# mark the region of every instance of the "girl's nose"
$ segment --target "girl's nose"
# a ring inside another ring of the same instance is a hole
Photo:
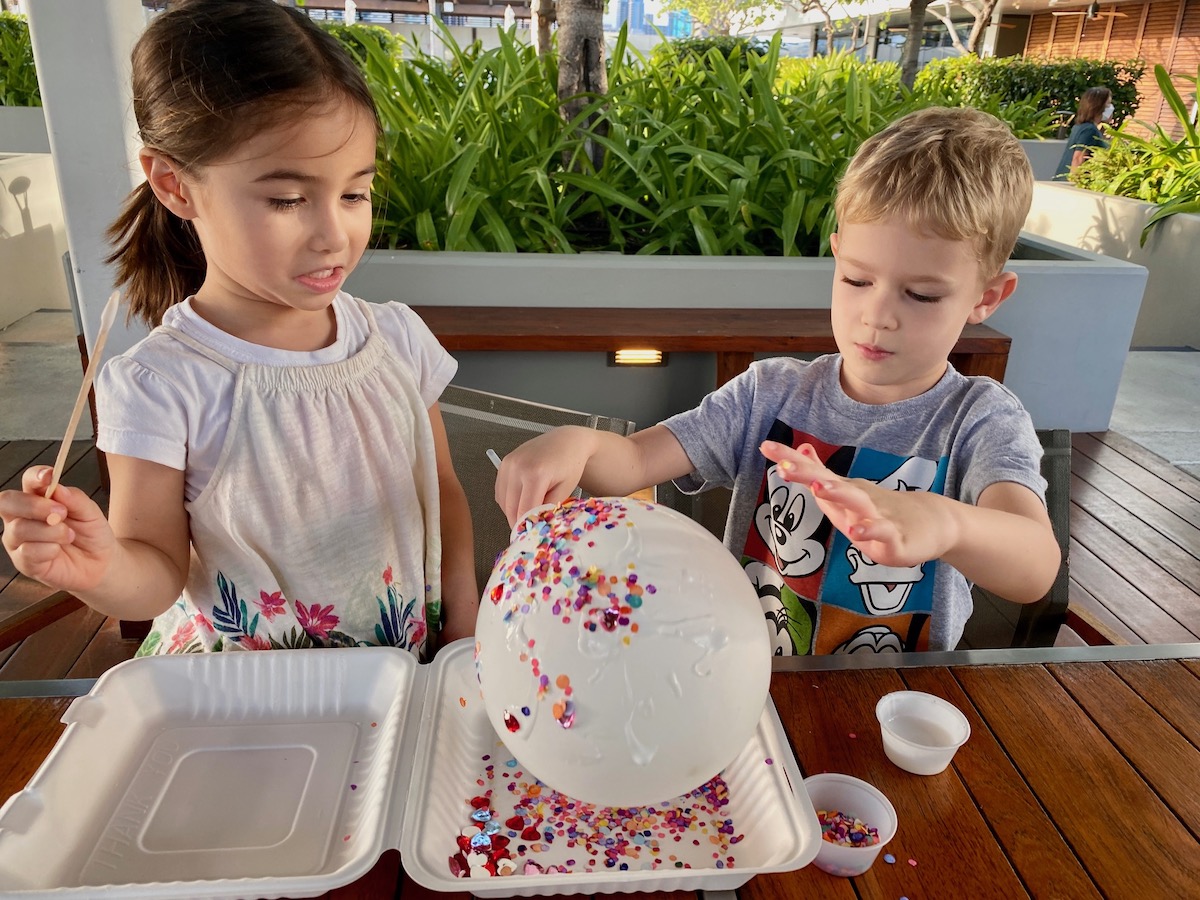
[[[349,240],[347,225],[343,219],[345,212],[335,207],[322,209],[316,218],[310,242],[313,249],[322,252],[336,252],[345,248]]]

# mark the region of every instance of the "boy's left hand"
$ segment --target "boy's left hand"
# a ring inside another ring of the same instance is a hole
[[[946,498],[924,491],[891,491],[865,480],[845,478],[830,471],[818,458],[814,448],[806,443],[795,449],[773,441],[764,441],[760,449],[766,458],[777,463],[780,476],[787,481],[807,486],[821,509],[834,526],[874,561],[887,566],[909,567],[942,557],[955,546],[956,523]]]

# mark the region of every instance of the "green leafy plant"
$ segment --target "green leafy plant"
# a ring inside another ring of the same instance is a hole
[[[1039,107],[1052,112],[1050,130],[1042,136],[1053,137],[1058,125],[1067,124],[1074,115],[1079,98],[1088,87],[1102,85],[1109,88],[1113,96],[1114,113],[1113,122],[1118,125],[1135,112],[1139,102],[1137,84],[1146,66],[1141,60],[1061,59],[1057,60],[1028,57],[979,58],[972,55],[956,58],[930,61],[918,74],[914,87],[916,93],[940,98],[951,105],[967,105],[985,109],[992,103],[1004,104],[1036,97]]]
[[[41,106],[41,101],[28,26],[24,17],[9,12],[0,12],[0,106]]]
[[[623,32],[609,56],[609,94],[589,97],[573,123],[561,121],[555,55],[539,58],[532,48],[501,29],[496,48],[459,47],[445,31],[450,60],[431,58],[412,40],[391,46],[384,40],[355,37],[352,25],[337,33],[359,60],[374,93],[384,127],[375,197],[377,246],[395,249],[562,252],[613,251],[630,254],[819,255],[828,252],[837,179],[860,144],[891,121],[932,101],[900,87],[898,67],[842,55],[814,60],[781,60],[778,38],[763,53],[728,53],[724,46],[648,59],[627,46]],[[1002,102],[988,98],[992,110],[1022,136],[1042,130],[1049,114],[1030,101]],[[606,152],[598,170],[589,161],[588,148],[599,144]]]
[[[1149,202],[1157,205],[1141,233],[1141,245],[1145,243],[1155,224],[1176,213],[1200,213],[1200,137],[1187,105],[1166,69],[1157,64],[1154,70],[1156,81],[1175,118],[1172,129],[1178,133],[1178,138],[1161,125],[1134,121],[1127,122],[1113,132],[1111,146],[1106,149],[1097,149],[1075,169],[1070,179],[1074,184],[1087,189]],[[1195,76],[1176,76],[1196,89],[1200,75],[1200,68]],[[1136,134],[1131,126],[1139,128],[1145,135]]]

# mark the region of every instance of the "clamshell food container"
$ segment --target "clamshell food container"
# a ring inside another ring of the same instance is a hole
[[[460,837],[481,829],[473,815],[485,794],[500,808],[537,781],[520,770],[489,723],[479,695],[471,641],[459,641],[426,666],[393,647],[160,656],[126,661],[107,672],[62,717],[68,728],[26,787],[0,807],[0,891],[7,897],[206,898],[313,897],[363,877],[387,849],[399,849],[407,874],[427,888],[493,897],[552,894],[737,888],[756,874],[801,868],[815,857],[821,837],[817,819],[775,709],[769,700],[750,743],[720,776],[724,787],[718,821],[705,822],[685,797],[641,818],[626,811],[602,819],[606,835],[634,822],[632,855],[609,861],[568,823],[572,838],[525,840],[505,825],[513,874],[462,878],[451,872]],[[679,818],[674,803],[687,804],[692,840],[652,829]],[[495,809],[497,823],[513,820],[513,809]]]

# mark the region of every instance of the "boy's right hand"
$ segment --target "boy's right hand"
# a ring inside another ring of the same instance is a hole
[[[81,490],[59,484],[52,500],[43,496],[51,479],[51,467],[31,467],[22,474],[22,491],[0,491],[0,518],[4,521],[3,544],[20,572],[56,590],[84,592],[100,584],[116,546],[116,538],[98,505]]]
[[[496,481],[495,498],[503,510],[511,528],[530,510],[547,503],[560,503],[568,497],[579,483],[592,452],[594,431],[578,426],[563,426],[529,440],[503,458]]]

